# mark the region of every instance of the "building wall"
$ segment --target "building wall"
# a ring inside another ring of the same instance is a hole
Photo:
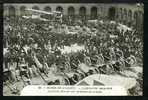
[[[90,15],[90,11],[91,7],[97,7],[98,9],[98,14],[100,14],[101,13],[99,8],[100,8],[104,5],[100,4],[83,4],[85,3],[81,4],[74,4],[70,3],[66,4],[55,4],[52,3],[48,4],[5,4],[4,7],[6,8],[5,15],[8,15],[8,8],[10,5],[15,7],[17,11],[16,14],[16,15],[20,15],[19,7],[20,8],[22,6],[26,6],[26,8],[32,8],[33,6],[37,6],[41,9],[39,10],[45,10],[43,9],[47,6],[51,7],[52,11],[55,11],[56,9],[56,7],[61,6],[62,7],[64,11],[64,15],[67,15],[68,9],[68,7],[73,6],[75,9],[75,14],[78,15],[79,13],[80,6],[81,7],[85,7],[86,9],[86,14],[89,15]]]
[[[27,8],[31,8],[35,6],[37,6],[40,10],[44,10],[45,7],[49,6],[51,9],[51,11],[56,11],[56,8],[60,6],[61,7],[63,8],[63,13],[64,15],[68,15],[68,8],[72,6],[75,10],[75,15],[79,15],[80,9],[80,7],[85,7],[86,9],[86,15],[89,16],[91,15],[91,9],[92,7],[96,7],[97,9],[97,13],[98,17],[108,18],[110,17],[109,15],[110,9],[112,6],[115,10],[115,15],[114,20],[115,20],[124,24],[129,24],[131,22],[135,25],[136,25],[137,29],[140,26],[144,27],[143,26],[143,14],[144,16],[143,6],[139,6],[136,4],[118,4],[110,3],[112,4],[97,3],[99,4],[91,3],[78,3],[80,4],[74,3],[59,3],[39,4],[35,3],[31,4],[26,4],[27,3],[23,4],[4,4],[4,16],[8,16],[10,15],[9,8],[11,6],[15,8],[15,14],[16,16],[20,16],[22,14],[20,9],[23,5],[24,6]],[[128,15],[129,11],[131,11],[131,16]],[[135,15],[137,16],[135,19]],[[135,14],[136,12],[137,14],[137,15]]]

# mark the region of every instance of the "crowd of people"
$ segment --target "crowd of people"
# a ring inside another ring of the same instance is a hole
[[[11,81],[13,84],[17,81],[25,80],[21,77],[25,77],[30,80],[34,77],[41,76],[44,81],[49,85],[73,85],[87,76],[93,74],[97,73],[101,74],[110,74],[124,70],[126,68],[131,66],[136,63],[142,63],[143,51],[143,33],[136,31],[136,29],[128,30],[120,29],[119,24],[115,22],[113,23],[109,20],[97,20],[91,21],[85,20],[85,22],[80,20],[75,22],[72,22],[71,25],[67,24],[68,22],[58,23],[60,22],[48,21],[46,22],[37,20],[27,19],[21,17],[15,18],[10,18],[8,17],[4,19],[4,69],[7,69],[7,71],[4,71],[5,79],[4,81]],[[61,50],[66,46],[70,46],[74,44],[83,45],[85,48],[76,52],[64,53],[63,54]],[[52,80],[55,76],[55,81],[47,80],[43,77],[52,78]],[[65,81],[61,81],[61,79]],[[27,84],[31,84],[30,82]]]

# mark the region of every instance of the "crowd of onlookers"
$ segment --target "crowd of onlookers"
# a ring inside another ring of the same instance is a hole
[[[119,25],[117,22],[113,23],[108,20],[104,20],[84,21],[86,22],[80,20],[69,25],[65,23],[52,22],[52,21],[48,22],[38,21],[40,20],[25,19],[21,17],[12,19],[8,18],[4,19],[4,48],[7,48],[4,57],[4,62],[5,68],[3,69],[8,69],[9,73],[8,80],[13,81],[17,81],[18,77],[24,76],[30,79],[35,76],[44,74],[49,78],[48,73],[52,71],[52,74],[65,73],[78,73],[72,76],[72,78],[66,74],[63,74],[68,77],[69,84],[75,84],[79,80],[95,72],[91,70],[88,72],[83,71],[79,65],[83,63],[89,67],[98,68],[96,71],[98,73],[103,73],[107,74],[108,72],[106,70],[102,70],[104,66],[111,63],[115,61],[117,63],[111,65],[111,68],[115,67],[113,71],[121,71],[125,67],[131,67],[131,59],[138,62],[138,63],[142,63],[143,51],[143,33],[139,32],[134,29],[130,30],[123,30],[118,29]],[[70,46],[76,43],[79,45],[84,45],[85,49],[76,52],[66,53],[61,53],[61,49],[64,49],[64,46]],[[54,82],[48,82],[48,84],[58,84],[57,80]],[[77,80],[77,74],[81,75],[83,77]],[[101,67],[97,67],[97,65],[103,66]]]

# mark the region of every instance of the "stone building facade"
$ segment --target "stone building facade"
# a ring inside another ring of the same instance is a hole
[[[115,3],[117,4],[110,3],[112,4],[96,3],[50,3],[42,4],[44,3],[39,4],[35,3],[31,4],[25,4],[27,3],[23,4],[4,4],[4,17],[7,16],[21,16],[26,14],[25,8],[30,8],[39,10],[50,11],[48,12],[55,11],[60,11],[62,12],[64,16],[84,17],[86,18],[84,19],[89,19],[106,18],[112,20],[114,20],[123,24],[130,26],[132,25],[133,26],[138,30],[142,30],[143,28],[143,17],[144,15],[143,4],[121,4]]]

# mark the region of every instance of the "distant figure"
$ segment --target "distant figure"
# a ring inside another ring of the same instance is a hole
[[[8,62],[8,69],[10,72],[10,80],[11,82],[15,82],[16,80],[16,71],[17,63],[15,61],[14,63],[12,59],[9,64]]]

